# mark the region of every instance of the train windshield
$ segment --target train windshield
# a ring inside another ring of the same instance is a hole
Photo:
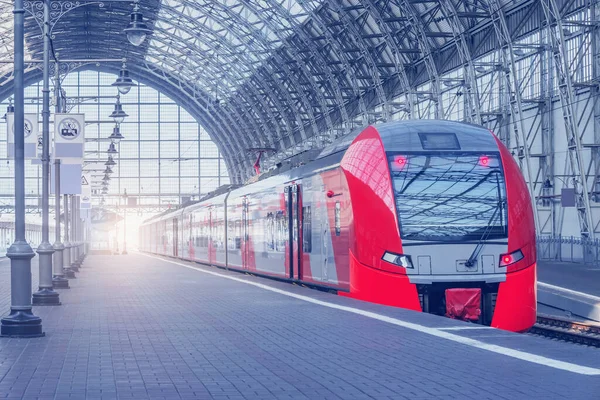
[[[389,161],[402,240],[447,241],[498,239],[507,237],[507,215],[505,183],[499,155],[465,154],[436,154],[421,154],[391,155]]]

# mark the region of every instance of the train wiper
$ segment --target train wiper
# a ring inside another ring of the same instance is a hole
[[[495,209],[493,214],[487,224],[483,233],[474,250],[467,261],[465,262],[465,266],[469,268],[473,267],[475,264],[479,255],[485,244],[485,242],[491,231],[496,219],[496,215],[498,215],[498,212],[501,208],[501,203],[499,202]]]

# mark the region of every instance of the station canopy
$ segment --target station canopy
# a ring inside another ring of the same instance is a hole
[[[471,71],[478,66],[471,63],[500,47],[492,18],[501,15],[511,38],[522,37],[540,29],[540,1],[524,0],[338,0],[141,0],[139,8],[152,32],[138,48],[130,44],[123,30],[129,22],[133,1],[51,1],[53,20],[60,15],[52,29],[54,54],[61,60],[110,59],[125,58],[132,77],[165,93],[187,109],[209,133],[224,155],[233,181],[241,182],[251,175],[256,148],[266,148],[281,153],[291,149],[329,142],[358,125],[389,119],[391,113],[401,113],[400,118],[411,118],[416,100],[433,97],[443,75],[468,65]],[[43,46],[39,23],[32,15],[41,12],[41,1],[26,1],[26,59],[41,59]],[[13,50],[12,2],[1,2],[0,7],[0,59],[11,59]],[[0,100],[11,95],[12,65],[4,63],[0,65]],[[92,63],[81,67],[119,73],[120,63]],[[27,64],[26,83],[36,82],[42,77],[38,66]],[[560,9],[584,7],[584,1],[555,0]]]

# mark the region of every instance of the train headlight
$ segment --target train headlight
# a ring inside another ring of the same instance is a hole
[[[502,254],[500,257],[500,261],[499,266],[501,267],[505,267],[515,263],[523,259],[525,257],[524,256],[521,250],[517,250],[517,251],[510,253],[506,254]]]
[[[389,252],[386,251],[383,256],[382,259],[383,260],[390,263],[406,268],[414,268],[410,256],[401,254],[396,254]]]

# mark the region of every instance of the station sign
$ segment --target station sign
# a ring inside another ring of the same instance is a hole
[[[37,159],[37,150],[39,130],[38,115],[39,114],[27,113],[24,116],[24,134],[25,146],[24,151],[25,159]],[[7,129],[7,155],[9,159],[14,159],[15,153],[14,145],[15,141],[14,132],[15,132],[14,119],[14,113],[6,113]]]
[[[91,175],[88,173],[83,173],[81,177],[81,190],[80,205],[81,209],[91,209],[91,197],[92,193],[91,186]]]
[[[56,113],[54,124],[54,158],[58,158],[65,164],[83,164],[85,145],[85,114]]]
[[[82,164],[67,164],[61,162],[60,167],[60,194],[71,194],[78,195],[82,194]],[[54,195],[55,185],[55,168],[53,164],[50,169],[51,175],[50,193]]]

